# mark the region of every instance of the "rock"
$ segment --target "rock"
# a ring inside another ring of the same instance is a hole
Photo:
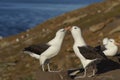
[[[92,32],[95,32],[100,30],[104,28],[105,27],[105,23],[99,23],[101,24],[94,25],[88,29]]]
[[[101,10],[98,10],[97,13],[101,13]]]
[[[48,34],[52,32],[50,29],[46,29],[46,34]]]
[[[24,39],[25,37],[26,36],[22,35],[21,38]]]
[[[14,62],[5,63],[9,66],[15,66],[17,64]]]
[[[105,26],[114,20],[114,18],[111,18],[109,19],[104,22],[91,26],[89,29],[91,32],[96,32],[103,29],[105,27],[107,27]]]
[[[118,1],[117,3],[115,3],[111,4],[111,7],[110,7],[103,12],[106,13],[112,10],[115,6],[119,5]]]
[[[46,28],[45,30],[43,27],[42,32],[46,32]]]
[[[100,34],[99,32],[99,36],[102,37],[105,35],[101,32]]]
[[[19,38],[16,38],[16,42],[19,42],[20,41]]]
[[[109,32],[109,35],[114,34],[112,33],[120,32],[120,26],[118,26],[118,27]]]
[[[29,36],[28,32],[27,34],[21,36],[21,40],[22,39],[29,37]]]
[[[26,34],[26,37],[29,37],[29,34]]]
[[[25,67],[29,68],[30,66],[30,64],[26,64]]]
[[[67,23],[71,23],[76,21],[87,16],[89,14],[83,14],[83,15],[69,19],[65,20],[63,23],[63,24]]]

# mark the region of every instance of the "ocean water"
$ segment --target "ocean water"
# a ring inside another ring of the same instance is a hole
[[[51,18],[62,14],[66,12],[68,12],[72,10],[80,8],[89,5],[87,4],[39,4],[41,3],[37,4],[33,4],[29,3],[30,4],[26,3],[27,4],[21,3],[0,3],[0,36],[6,37],[9,36],[17,34],[21,32],[26,31],[26,29],[32,28],[32,27],[36,26],[36,25],[41,23]]]

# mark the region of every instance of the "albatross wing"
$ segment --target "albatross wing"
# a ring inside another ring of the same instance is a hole
[[[98,52],[95,50],[96,49],[90,46],[81,46],[83,47],[78,47],[79,50],[82,55],[87,59],[94,59],[98,58],[99,59],[103,59],[105,57],[103,56]]]
[[[34,53],[40,55],[51,46],[47,44],[39,44],[37,45],[32,45],[28,47],[24,48],[24,51],[26,51]]]

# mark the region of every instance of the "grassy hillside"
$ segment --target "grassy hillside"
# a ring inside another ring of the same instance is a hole
[[[59,29],[67,26],[71,26],[75,25],[81,27],[85,40],[89,45],[93,46],[98,45],[98,41],[104,39],[102,38],[107,37],[114,38],[115,40],[120,42],[120,17],[120,0],[105,0],[104,2],[93,4],[87,7],[69,12],[59,16],[51,19],[31,29],[19,34],[5,38],[1,40],[0,41],[0,80],[34,80],[34,73],[36,73],[36,71],[41,71],[41,69],[39,65],[39,61],[33,58],[28,55],[23,53],[23,48],[32,44],[42,43],[46,42],[50,40],[55,36],[55,32]],[[52,59],[50,64],[51,64],[52,69],[63,70],[64,70],[81,66],[81,65],[78,58],[74,55],[72,48],[73,43],[73,39],[70,33],[71,32],[68,32],[65,37],[64,42],[62,46],[62,49],[58,55]],[[19,41],[16,40],[19,39]]]

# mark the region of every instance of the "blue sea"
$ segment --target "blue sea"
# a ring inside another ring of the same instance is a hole
[[[49,19],[54,17],[65,13],[70,11],[89,5],[87,4],[47,4],[43,3],[45,4],[36,3],[32,4],[33,3],[0,3],[0,36],[6,37],[9,36],[17,34],[21,32],[26,31],[26,29],[28,29],[36,26],[36,25],[41,23]]]

